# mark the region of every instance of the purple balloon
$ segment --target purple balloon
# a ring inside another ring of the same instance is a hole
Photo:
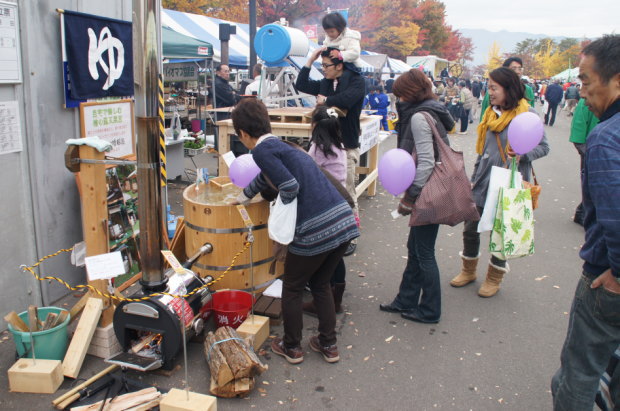
[[[232,163],[229,170],[229,176],[233,184],[239,187],[244,188],[260,173],[260,169],[255,162],[251,154],[243,154],[235,159]]]
[[[416,170],[415,163],[411,154],[404,150],[396,148],[387,151],[379,161],[378,170],[378,177],[385,189],[393,195],[397,196],[405,191],[411,184],[415,178]]]
[[[511,122],[508,129],[508,140],[513,151],[518,154],[523,155],[527,153],[537,146],[543,138],[544,129],[542,121],[537,114],[530,112],[525,112],[516,116]]]

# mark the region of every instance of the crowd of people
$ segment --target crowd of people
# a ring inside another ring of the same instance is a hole
[[[561,366],[551,382],[555,410],[591,410],[598,395],[599,407],[620,406],[620,367],[614,372],[614,353],[620,346],[620,207],[615,200],[620,197],[620,35],[608,35],[584,47],[578,84],[530,82],[523,74],[522,60],[510,57],[485,80],[468,81],[451,78],[434,80],[417,68],[370,87],[359,69],[359,33],[349,29],[339,13],[329,13],[323,21],[328,46],[314,50],[295,81],[298,90],[316,97],[316,106],[311,116],[312,134],[308,153],[272,135],[267,109],[259,99],[241,99],[232,112],[232,123],[242,144],[251,151],[261,173],[244,189],[238,200],[242,204],[260,193],[267,199],[280,198],[284,205],[298,199],[294,237],[286,252],[282,300],[284,335],[271,341],[271,350],[295,365],[303,361],[302,342],[303,312],[318,316],[318,335],[309,338],[309,346],[331,364],[339,360],[335,328],[337,312],[341,312],[346,281],[345,257],[360,234],[360,222],[355,190],[355,169],[359,163],[360,113],[366,105],[383,117],[382,128],[388,129],[385,119],[389,109],[397,111],[397,146],[415,156],[416,177],[399,200],[397,213],[409,217],[408,257],[396,295],[392,301],[380,304],[379,309],[419,323],[438,323],[441,318],[441,295],[440,274],[435,255],[435,243],[441,223],[418,224],[412,212],[439,161],[434,135],[447,143],[460,120],[460,134],[466,134],[480,111],[480,119],[475,131],[476,163],[464,190],[470,190],[479,215],[484,213],[492,168],[515,166],[525,182],[532,180],[532,163],[550,153],[549,143],[544,133],[537,145],[526,153],[515,152],[508,137],[508,127],[520,113],[537,113],[535,102],[545,103],[544,123],[553,127],[559,105],[563,102],[572,121],[571,140],[581,156],[583,200],[575,212],[575,221],[583,225],[587,234],[580,255],[585,262],[569,319],[569,328],[561,356]],[[449,285],[460,288],[477,281],[482,242],[477,220],[464,221],[460,270]],[[496,295],[510,267],[505,259],[493,253],[477,295],[488,299]],[[309,75],[312,65],[320,59],[324,79],[312,80]],[[598,393],[599,379],[607,371],[607,391]],[[313,300],[303,303],[304,286],[309,287]]]

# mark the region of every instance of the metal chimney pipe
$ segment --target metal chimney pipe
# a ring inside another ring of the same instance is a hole
[[[166,289],[167,279],[163,271],[163,257],[160,251],[164,248],[163,230],[164,222],[161,185],[159,111],[160,97],[161,49],[161,26],[160,22],[161,0],[133,0],[133,38],[135,86],[135,108],[137,128],[137,177],[139,190],[138,213],[140,224],[140,237],[139,246],[142,274],[141,285],[145,293],[161,291]]]

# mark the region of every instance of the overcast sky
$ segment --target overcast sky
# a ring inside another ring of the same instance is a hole
[[[441,0],[446,6],[447,21],[454,29],[465,28],[475,28],[496,31],[504,30],[514,32],[524,32],[536,34],[545,34],[553,36],[582,37],[591,38],[614,32],[620,35],[620,0],[515,0]]]

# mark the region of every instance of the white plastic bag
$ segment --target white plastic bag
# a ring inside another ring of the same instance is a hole
[[[284,245],[290,244],[293,240],[295,232],[297,213],[297,198],[287,204],[283,203],[279,194],[278,193],[277,199],[270,204],[270,213],[268,221],[268,231],[270,239]]]
[[[488,189],[483,212],[478,225],[478,232],[481,233],[487,231],[491,231],[493,227],[500,187],[510,188],[511,169],[493,166],[491,172]],[[518,171],[515,175],[515,187],[521,187],[522,183],[522,176]]]
[[[547,114],[549,109],[549,105],[548,101],[544,100],[542,112],[545,116]]]

